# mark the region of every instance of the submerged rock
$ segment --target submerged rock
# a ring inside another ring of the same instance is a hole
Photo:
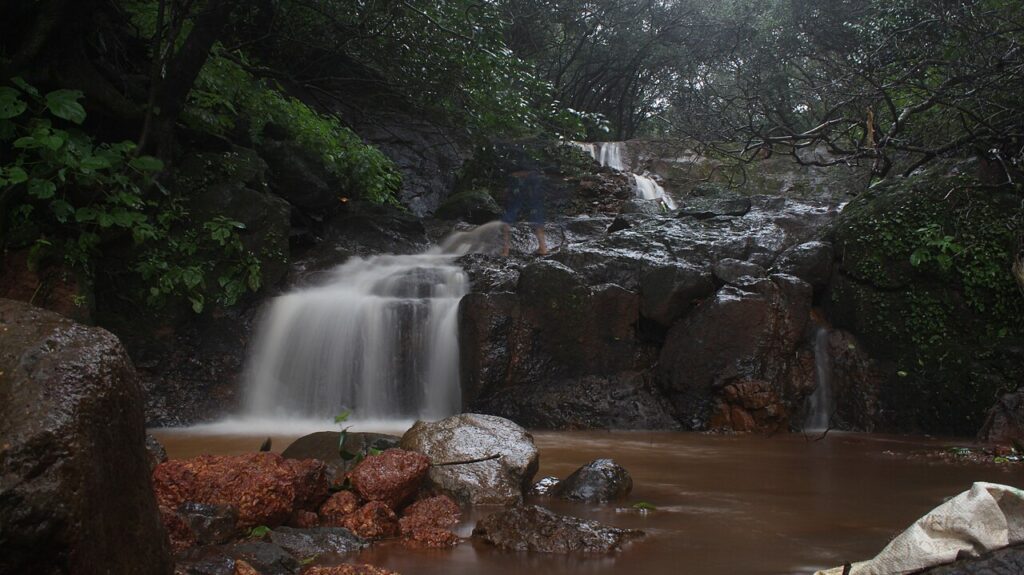
[[[611,459],[597,459],[579,468],[550,491],[552,495],[565,499],[589,502],[605,502],[619,500],[629,495],[633,486],[632,478],[626,469],[617,464]]]
[[[83,326],[56,314],[19,302],[0,298],[0,573],[53,573],[167,575],[174,569],[150,484],[140,388],[132,364],[118,339],[103,329]]]
[[[390,449],[378,455],[372,455],[362,460],[348,475],[356,492],[366,501],[380,501],[393,509],[398,509],[412,498],[419,489],[430,467],[430,459],[422,454],[401,449]]]
[[[259,525],[275,526],[287,522],[295,509],[316,510],[328,496],[328,484],[323,463],[313,460],[288,460],[274,453],[261,452],[235,456],[203,456],[186,460],[172,460],[158,466],[153,474],[154,488],[160,505],[171,508],[188,501],[217,505],[230,505],[238,509],[238,528],[244,529]]]
[[[461,513],[458,504],[447,496],[441,495],[419,500],[406,508],[400,520],[400,529],[405,541],[416,546],[439,548],[454,546],[459,543],[459,537],[449,529],[457,524]]]
[[[363,564],[344,564],[333,566],[314,566],[307,569],[303,572],[303,575],[399,575],[398,573],[374,566]]]
[[[539,464],[538,452],[529,433],[517,424],[500,417],[478,414],[461,414],[436,422],[417,421],[401,440],[401,448],[423,453],[434,463],[428,474],[430,484],[437,490],[450,495],[460,501],[474,505],[516,503],[522,501],[523,492],[528,489]],[[441,466],[436,464],[486,458],[494,455],[501,457],[473,463]]]
[[[303,559],[324,554],[339,554],[357,551],[368,546],[369,542],[344,528],[334,527],[322,527],[306,529],[297,529],[286,527],[279,527],[270,532],[269,536],[272,543],[279,546],[294,556]]]
[[[583,552],[606,552],[617,551],[630,540],[643,536],[641,531],[614,528],[595,521],[587,521],[571,517],[559,515],[539,506],[524,506],[520,505],[488,516],[479,522],[473,532],[474,536],[505,550],[556,553]]]
[[[560,478],[552,476],[547,476],[537,481],[532,487],[529,494],[544,496],[551,495],[554,488],[556,488],[560,482]]]

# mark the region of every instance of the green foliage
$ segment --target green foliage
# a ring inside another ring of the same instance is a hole
[[[6,247],[30,247],[32,262],[60,256],[65,264],[90,276],[107,245],[127,238],[132,246],[126,270],[108,269],[105,273],[136,272],[145,282],[145,300],[159,306],[169,297],[187,298],[197,313],[203,311],[209,293],[224,305],[234,304],[244,291],[260,289],[260,261],[242,248],[238,232],[243,226],[220,216],[208,222],[192,222],[182,200],[161,187],[154,177],[164,169],[160,159],[137,155],[133,142],[98,143],[76,126],[86,119],[79,91],[59,90],[43,94],[16,77],[10,86],[0,87],[0,141],[14,151],[0,166],[0,203],[4,208],[2,241]],[[207,288],[217,261],[220,272],[214,291]]]
[[[185,119],[193,128],[220,135],[228,135],[238,129],[247,129],[248,137],[258,143],[263,137],[266,126],[273,124],[286,131],[289,138],[323,161],[328,170],[340,180],[345,189],[361,198],[378,203],[396,203],[395,195],[401,184],[401,178],[393,163],[377,149],[364,143],[354,132],[340,125],[336,118],[318,113],[297,99],[285,95],[266,81],[258,79],[244,69],[245,60],[240,56],[227,54],[221,47],[216,47],[200,74],[191,93]]]
[[[248,534],[248,537],[257,539],[262,538],[266,536],[271,532],[271,528],[265,525],[259,525],[251,528]]]
[[[654,505],[645,501],[640,501],[633,504],[631,508],[641,511],[653,511],[658,508]]]

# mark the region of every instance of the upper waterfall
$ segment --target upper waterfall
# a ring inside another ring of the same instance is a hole
[[[629,172],[633,180],[635,193],[638,197],[648,200],[660,200],[669,210],[677,207],[674,201],[662,186],[650,175],[632,172],[629,162],[626,158],[624,142],[571,142],[576,146],[588,154],[603,166],[624,172]]]

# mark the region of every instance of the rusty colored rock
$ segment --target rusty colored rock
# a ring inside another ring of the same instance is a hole
[[[399,532],[399,523],[397,517],[390,507],[379,501],[371,501],[352,514],[346,517],[341,525],[361,537],[369,539],[378,539],[397,536]]]
[[[321,522],[325,525],[330,526],[343,526],[345,518],[354,513],[358,510],[361,504],[357,495],[350,491],[341,491],[334,494],[320,507],[319,514]]]
[[[297,528],[311,528],[319,525],[319,518],[316,512],[302,510],[296,510],[288,522],[289,526]]]
[[[378,455],[367,457],[350,472],[349,477],[355,490],[364,500],[382,502],[393,509],[398,509],[415,495],[430,467],[430,460],[424,455],[400,449],[390,449]]]
[[[244,560],[239,560],[235,562],[235,566],[234,575],[261,575],[257,570]]]
[[[305,570],[302,575],[399,575],[398,573],[370,565],[362,564],[344,564],[333,566],[317,566],[311,567]]]
[[[449,529],[458,523],[460,515],[460,508],[452,499],[444,495],[419,500],[407,507],[399,523],[404,542],[413,546],[436,548],[450,547],[459,544],[459,537]]]
[[[182,551],[197,544],[196,536],[186,521],[172,509],[162,506],[159,509],[162,522],[170,541],[172,550],[176,552]]]
[[[263,452],[234,456],[203,456],[186,460],[173,460],[159,465],[153,473],[154,488],[159,504],[173,509],[185,501],[234,506],[238,511],[238,528],[244,529],[259,525],[275,526],[286,522],[296,509],[315,509],[327,495],[327,481],[322,464],[313,460],[305,461],[286,460],[277,454]]]

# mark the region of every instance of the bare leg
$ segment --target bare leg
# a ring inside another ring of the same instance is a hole
[[[510,225],[506,223],[502,225],[503,241],[503,249],[501,255],[505,257],[509,256],[510,250]]]
[[[537,237],[539,246],[536,254],[542,255],[546,255],[548,251],[547,249],[545,237],[545,231],[543,226],[537,226],[534,231]]]

